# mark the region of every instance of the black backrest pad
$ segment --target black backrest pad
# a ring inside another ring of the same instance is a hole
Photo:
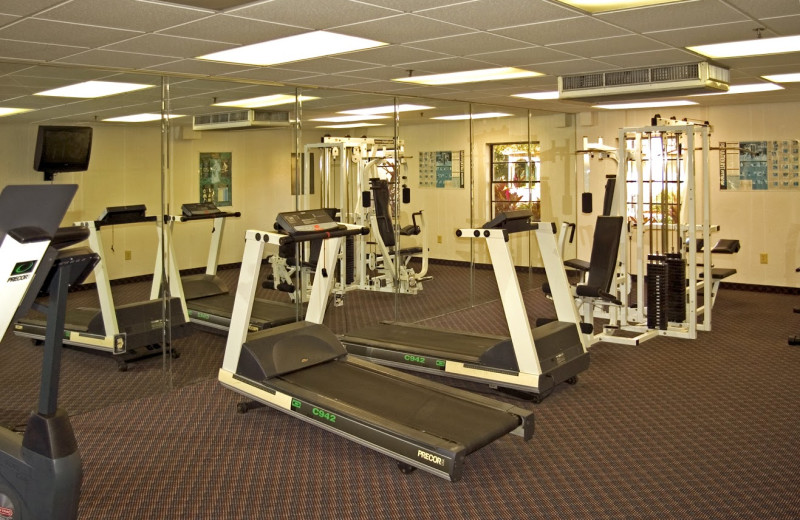
[[[589,272],[586,285],[604,291],[609,291],[615,269],[619,246],[620,238],[624,220],[623,216],[598,216],[594,232]]]
[[[392,218],[390,210],[390,196],[388,183],[385,179],[369,178],[378,224],[379,232],[384,243],[387,247],[391,247],[395,245],[395,241]]]
[[[40,228],[52,237],[58,228],[79,186],[72,184],[68,185],[12,185],[5,187],[0,195],[0,244],[10,230],[21,227],[36,227]]]

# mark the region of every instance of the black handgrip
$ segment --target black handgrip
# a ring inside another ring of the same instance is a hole
[[[238,212],[217,212],[215,213],[211,213],[198,215],[188,216],[178,216],[177,219],[182,222],[188,221],[210,219],[219,218],[217,217],[225,218],[240,217],[242,213]]]
[[[292,243],[312,241],[314,240],[357,235],[366,235],[370,233],[369,228],[363,227],[353,229],[349,228],[335,229],[327,231],[321,231],[303,232],[291,235],[282,236],[279,240],[279,245],[283,245]]]
[[[82,242],[88,238],[90,232],[88,228],[80,226],[70,226],[58,228],[52,240],[51,245],[57,249],[61,249]]]
[[[50,240],[51,236],[41,228],[32,226],[24,226],[11,229],[6,233],[19,243],[30,243]]]

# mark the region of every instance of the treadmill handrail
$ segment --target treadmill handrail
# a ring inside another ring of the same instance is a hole
[[[292,235],[283,235],[278,239],[278,243],[282,245],[302,242],[306,242],[314,240],[357,235],[367,235],[371,231],[366,227],[342,227],[342,228],[323,231],[300,232]]]

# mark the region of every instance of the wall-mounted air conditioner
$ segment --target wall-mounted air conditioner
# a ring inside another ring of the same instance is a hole
[[[728,90],[730,74],[728,69],[704,62],[690,64],[668,65],[564,76],[558,77],[559,99],[572,99],[589,102],[616,100],[669,97],[703,93],[724,92]]]
[[[209,130],[232,129],[286,127],[290,125],[289,111],[279,111],[252,109],[241,109],[239,110],[199,115],[193,117],[193,130]]]

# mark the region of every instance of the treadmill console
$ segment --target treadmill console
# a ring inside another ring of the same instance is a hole
[[[279,213],[276,219],[275,229],[284,231],[290,235],[294,235],[313,232],[329,231],[339,229],[340,225],[336,223],[327,211],[323,209],[316,209],[314,210],[309,210]]]
[[[494,219],[486,223],[481,227],[484,229],[505,229],[510,233],[537,229],[537,224],[530,221],[533,216],[532,211],[524,210],[514,210],[516,211],[502,212],[497,214]]]
[[[146,217],[146,206],[142,204],[138,205],[107,207],[97,220],[98,224],[105,225],[125,224],[128,223],[141,222],[154,219],[155,217],[150,218]]]
[[[184,217],[191,217],[212,215],[217,214],[222,212],[213,202],[202,202],[200,203],[187,203],[182,205],[182,213]]]

